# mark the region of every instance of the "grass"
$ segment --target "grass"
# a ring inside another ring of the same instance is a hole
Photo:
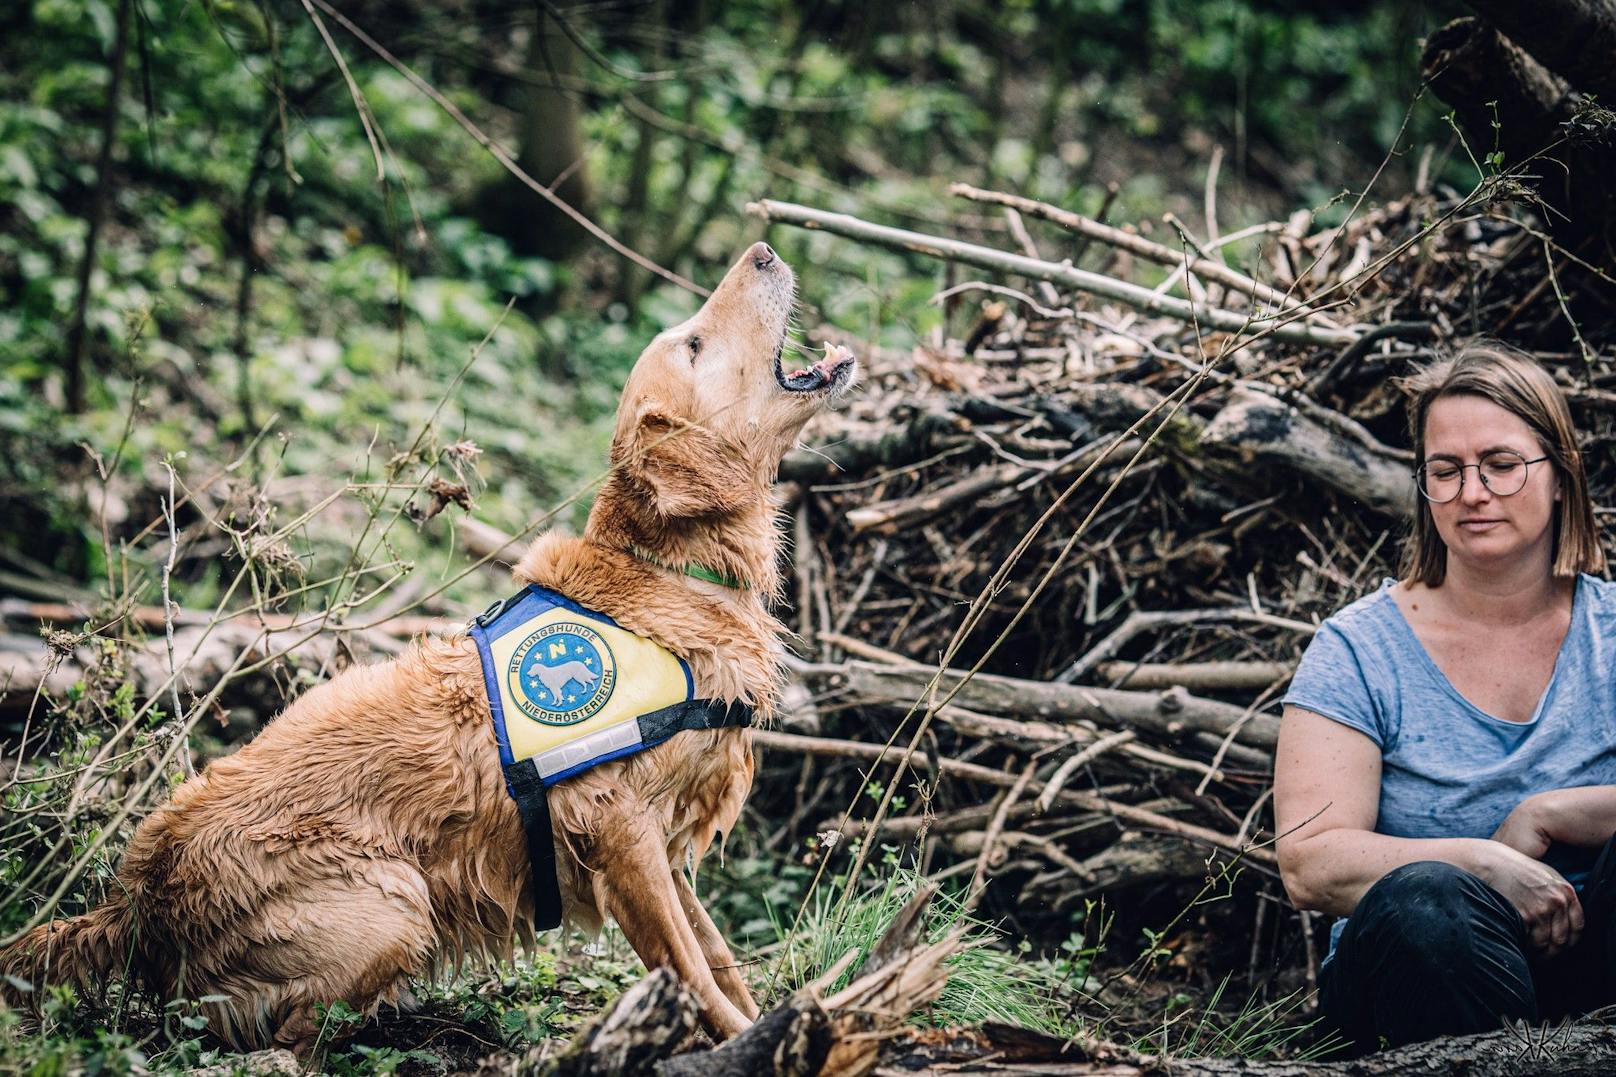
[[[1345,1042],[1332,1033],[1307,1044],[1306,1038],[1318,1022],[1304,1015],[1305,992],[1297,991],[1265,1003],[1249,996],[1233,1014],[1220,1011],[1230,981],[1226,976],[1201,1005],[1163,1016],[1157,1029],[1133,1042],[1137,1051],[1180,1057],[1236,1057],[1247,1060],[1286,1059],[1299,1063],[1315,1060],[1331,1053]]]
[[[917,1022],[938,1028],[993,1022],[1009,1023],[1055,1035],[1071,1035],[1081,1030],[1059,993],[1066,977],[1057,963],[1028,961],[1002,947],[1003,937],[992,925],[966,914],[960,895],[939,890],[931,905],[924,937],[935,942],[959,926],[965,929],[964,946],[946,963],[950,973],[944,992],[928,1012],[916,1015]],[[776,985],[782,996],[819,977],[850,950],[860,955],[851,967],[856,970],[903,906],[922,887],[925,877],[910,867],[894,867],[883,882],[849,901],[838,919],[835,914],[835,895],[827,889],[817,891],[794,936],[788,918],[773,916],[779,945]],[[830,986],[833,991],[848,983],[853,973],[847,970]]]
[[[1090,975],[1105,948],[1109,919],[1099,902],[1088,905],[1083,924],[1052,956],[1033,958],[1025,941],[1015,951],[1005,948],[1006,939],[993,925],[966,914],[960,894],[940,890],[933,899],[924,936],[932,942],[963,926],[966,943],[947,964],[951,975],[942,996],[928,1011],[914,1015],[915,1023],[932,1027],[958,1027],[998,1021],[1061,1037],[1091,1036],[1128,1045],[1139,1052],[1168,1057],[1233,1057],[1251,1060],[1286,1058],[1303,1063],[1327,1055],[1341,1043],[1334,1035],[1308,1041],[1317,1023],[1304,1012],[1305,992],[1297,991],[1267,1002],[1250,996],[1232,1011],[1226,1008],[1229,981],[1227,977],[1199,1004],[1181,992],[1158,1004],[1103,1002],[1095,996],[1097,978]],[[894,866],[883,881],[849,900],[839,919],[835,917],[836,895],[828,889],[817,893],[792,936],[790,918],[771,908],[778,949],[772,1002],[822,975],[850,950],[859,953],[854,969],[872,949],[898,912],[925,882],[914,868]],[[846,984],[854,973],[847,971],[831,984],[832,991]],[[1155,1015],[1143,1011],[1160,1006]]]

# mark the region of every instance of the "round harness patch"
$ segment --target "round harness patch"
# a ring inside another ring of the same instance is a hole
[[[606,639],[585,624],[568,621],[548,624],[527,636],[514,651],[506,671],[508,696],[526,716],[545,725],[568,726],[587,720],[606,706],[617,681],[615,660]]]

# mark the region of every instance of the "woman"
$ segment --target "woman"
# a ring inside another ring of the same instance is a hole
[[[1324,622],[1304,656],[1287,697],[1276,763],[1275,802],[1280,868],[1293,903],[1339,916],[1319,981],[1323,1013],[1361,1050],[1495,1028],[1504,1020],[1549,1018],[1611,1002],[1603,950],[1609,909],[1586,915],[1594,890],[1580,892],[1600,847],[1616,832],[1616,586],[1587,574],[1605,570],[1583,464],[1564,395],[1541,366],[1498,344],[1478,344],[1408,380],[1418,505],[1401,575]]]

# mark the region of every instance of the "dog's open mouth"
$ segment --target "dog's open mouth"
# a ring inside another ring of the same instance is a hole
[[[851,379],[856,368],[856,359],[850,349],[834,344],[826,344],[825,356],[809,366],[788,371],[782,366],[783,346],[775,352],[773,368],[775,378],[780,387],[787,392],[805,394],[833,391],[846,385]]]

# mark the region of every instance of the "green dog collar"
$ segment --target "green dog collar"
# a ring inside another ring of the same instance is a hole
[[[670,565],[645,551],[635,547],[628,547],[626,552],[637,558],[671,571],[681,572],[687,576],[736,590],[746,590],[746,585],[737,579],[722,574],[708,567],[692,562],[680,566]]]

